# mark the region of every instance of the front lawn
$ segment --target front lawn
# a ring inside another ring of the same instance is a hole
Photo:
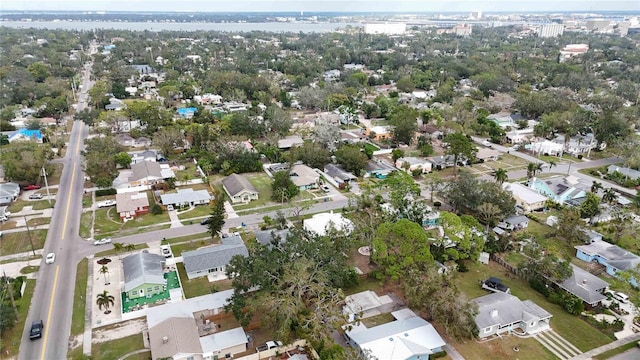
[[[468,340],[464,342],[452,342],[453,347],[466,359],[507,359],[530,360],[542,360],[546,359],[551,360],[558,359],[552,354],[545,347],[536,340],[532,338],[520,338],[513,336],[504,336],[501,338],[486,342],[480,343],[475,340]],[[518,349],[517,353],[514,348]]]
[[[28,220],[27,223],[27,224],[29,227],[33,227],[41,225],[50,224],[51,220],[51,218],[47,218],[33,218]]]
[[[79,228],[79,234],[81,238],[86,238],[90,237],[92,224],[93,224],[93,213],[92,211],[82,212],[81,216]]]
[[[199,205],[192,208],[192,209],[182,213],[178,214],[179,219],[181,220],[197,218],[210,215],[212,211],[211,206],[207,205]]]
[[[210,235],[206,234],[202,234],[196,238],[192,239],[187,242],[183,242],[179,244],[171,245],[172,253],[176,256],[181,256],[183,252],[188,251],[195,250],[201,247],[209,245],[216,243],[220,243],[219,239],[212,239]]]
[[[272,181],[270,177],[264,173],[252,173],[248,174],[243,174],[256,189],[259,193],[259,198],[256,200],[252,200],[249,204],[237,205],[233,205],[234,209],[245,209],[263,206],[273,204],[271,197],[272,192],[271,185]]]
[[[130,336],[106,342],[92,344],[92,358],[94,359],[113,360],[118,359],[124,355],[134,351],[144,349],[142,334],[136,334]]]
[[[103,209],[99,209],[95,210],[95,216],[94,229],[96,234],[101,234],[112,233],[120,229],[122,223],[119,218],[114,207]]]
[[[32,250],[29,234],[26,230],[21,232],[9,233],[3,235],[2,239],[0,242],[0,254],[5,255],[15,254],[25,252],[31,252]],[[47,234],[47,230],[31,230],[30,232],[33,243],[33,250],[42,249],[44,245],[45,239]]]
[[[511,288],[511,294],[523,300],[531,300],[552,314],[551,326],[555,331],[582,351],[586,351],[611,342],[612,339],[578,317],[569,314],[558,305],[548,302],[546,298],[531,288],[527,282],[506,271],[503,267],[492,261],[487,266],[479,263],[469,265],[469,271],[465,273],[456,273],[454,278],[463,293],[470,299],[489,294],[480,288],[480,281],[486,279],[490,276],[495,276],[502,279],[505,284]]]
[[[49,200],[42,200],[38,201],[32,202],[29,204],[33,206],[33,210],[42,210],[54,207],[54,206],[56,202],[55,200],[51,200],[51,203],[49,203]]]
[[[176,265],[185,298],[190,298],[210,294],[217,291],[222,291],[231,289],[231,280],[224,280],[213,282],[209,282],[206,276],[197,278],[190,280],[188,279],[184,265],[184,263],[177,263]]]
[[[25,323],[29,309],[35,286],[35,280],[26,280],[26,287],[23,298],[15,299],[16,306],[18,310],[18,320],[11,329],[5,330],[0,334],[1,343],[0,344],[0,353],[2,354],[2,358],[17,358],[23,332],[25,327]]]
[[[165,210],[161,214],[155,215],[150,213],[137,216],[134,220],[130,220],[123,224],[122,229],[127,229],[136,228],[140,227],[153,225],[171,221],[169,215]]]
[[[75,336],[83,333],[85,325],[85,314],[86,302],[85,298],[88,279],[88,259],[84,258],[78,263],[75,284],[73,308],[72,309],[72,314],[71,335]]]

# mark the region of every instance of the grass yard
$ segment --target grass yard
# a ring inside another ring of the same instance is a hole
[[[599,360],[603,360],[608,359],[616,355],[620,354],[637,346],[637,341],[633,341],[631,342],[614,349],[610,350],[598,355],[594,356],[593,359]]]
[[[92,224],[93,224],[93,214],[92,210],[87,212],[83,212],[81,215],[80,223],[79,228],[79,234],[81,238],[86,238],[90,237]]]
[[[198,236],[200,237],[193,239],[187,242],[183,242],[179,244],[173,245],[171,247],[174,256],[181,256],[183,252],[197,249],[201,247],[217,243],[220,243],[219,239],[215,239],[212,241],[211,237],[206,234]]]
[[[27,224],[29,227],[33,227],[41,225],[50,224],[51,220],[51,218],[47,218],[33,218],[28,220],[27,223]]]
[[[362,319],[361,320],[362,323],[368,328],[374,327],[394,321],[396,319],[390,314],[392,313],[384,313],[370,317]]]
[[[72,313],[71,336],[75,336],[83,333],[85,325],[85,312],[86,302],[85,298],[88,279],[88,259],[84,258],[78,263],[75,283],[74,298]]]
[[[383,287],[384,283],[371,277],[365,276],[360,276],[358,285],[350,288],[343,289],[345,296],[350,295],[364,291],[371,290],[379,294]]]
[[[22,274],[28,274],[38,272],[40,268],[39,266],[33,266],[29,265],[21,269],[20,272]]]
[[[0,243],[0,253],[3,255],[7,255],[25,252],[29,252],[32,250],[28,232],[24,231],[22,232],[10,233],[4,234]],[[32,230],[30,231],[33,244],[33,248],[37,250],[43,248],[45,240],[47,234],[47,230]]]
[[[127,360],[151,360],[151,353],[149,349],[147,352],[145,352],[134,354],[125,358]]]
[[[177,244],[185,242],[192,240],[198,240],[211,238],[208,232],[206,232],[206,229],[203,225],[203,231],[202,233],[173,238],[164,240],[161,244]]]
[[[550,303],[540,294],[531,288],[525,280],[516,277],[508,272],[498,264],[492,261],[489,265],[475,264],[470,264],[468,273],[456,273],[455,280],[462,291],[471,299],[488,294],[489,293],[480,288],[479,282],[491,276],[495,276],[501,278],[505,284],[511,288],[511,293],[522,300],[528,299],[531,300],[552,314],[551,327],[558,333],[582,351],[587,351],[605,344],[610,343],[612,339],[578,317],[568,314],[558,305]]]
[[[4,330],[0,336],[1,341],[0,348],[0,357],[4,359],[17,358],[23,332],[24,331],[25,323],[28,313],[35,286],[35,280],[26,280],[27,286],[26,284],[25,292],[23,297],[15,301],[18,312],[18,320],[15,324],[14,327],[8,330]]]
[[[364,145],[365,150],[369,150],[373,152],[376,151],[380,150],[381,149],[377,146],[367,142]]]
[[[514,156],[514,155],[507,154],[503,154],[499,156],[498,161],[499,162],[505,167],[511,166],[512,167],[526,167],[528,163],[527,161],[519,157]]]
[[[92,344],[92,359],[99,360],[115,360],[133,351],[137,350],[144,349],[142,334],[137,334],[126,337],[106,342]]]
[[[147,214],[139,215],[133,220],[128,221],[122,225],[122,229],[129,229],[158,224],[166,222],[170,222],[170,218],[168,213],[165,210],[162,214],[156,215],[149,213]]]
[[[32,202],[26,201],[18,198],[17,200],[12,203],[7,208],[7,210],[14,214],[20,212],[24,207],[25,206],[29,205],[30,207]]]
[[[507,359],[530,360],[541,360],[546,359],[550,360],[557,359],[554,355],[544,348],[539,342],[532,338],[520,338],[513,336],[506,336],[488,342],[480,343],[474,340],[468,340],[465,342],[452,342],[453,347],[466,359]],[[516,346],[519,350],[517,353],[513,350]]]
[[[46,209],[51,208],[55,205],[56,201],[55,200],[51,200],[51,203],[49,203],[49,200],[41,200],[39,201],[31,202],[30,206],[31,205],[33,206],[33,210],[42,210]]]
[[[234,209],[238,210],[247,209],[263,206],[274,204],[274,203],[271,199],[272,190],[271,189],[271,185],[272,181],[270,177],[264,173],[250,173],[248,174],[243,174],[256,189],[259,193],[259,198],[250,202],[249,204],[233,205]]]
[[[119,230],[122,224],[117,215],[114,207],[103,209],[97,209],[95,212],[95,220],[94,229],[96,234],[100,234],[111,233]]]
[[[205,205],[199,205],[197,206],[196,206],[190,210],[180,214],[178,216],[181,220],[197,218],[210,215],[211,213],[211,206]]]
[[[185,298],[191,298],[208,294],[218,291],[222,291],[231,289],[231,280],[225,280],[213,282],[209,282],[206,276],[197,278],[190,280],[188,279],[185,268],[183,263],[179,263],[176,265]]]

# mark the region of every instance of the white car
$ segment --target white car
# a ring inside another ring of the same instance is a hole
[[[47,264],[53,264],[55,261],[55,253],[50,253],[46,255],[45,262]]]
[[[322,185],[321,188],[322,191],[326,193],[329,193],[331,191],[329,186],[325,185]]]
[[[482,141],[482,145],[488,147],[492,147],[492,143],[487,140],[483,140],[485,141]]]
[[[169,258],[172,257],[172,253],[169,246],[167,245],[161,245],[161,250],[162,254],[165,258]]]
[[[626,304],[629,300],[629,296],[623,293],[614,291],[613,290],[612,295],[613,298],[621,303],[625,303]]]
[[[261,345],[256,348],[256,351],[259,352],[264,351],[282,346],[282,342],[280,341],[267,341],[266,343]]]
[[[94,245],[98,246],[99,245],[103,245],[110,244],[111,242],[111,238],[105,238],[97,240],[94,241]]]
[[[114,200],[107,200],[105,201],[104,201],[97,203],[97,207],[100,208],[115,206],[116,205],[116,201]]]

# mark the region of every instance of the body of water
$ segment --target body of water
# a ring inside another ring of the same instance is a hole
[[[204,23],[190,22],[186,23],[160,22],[111,22],[89,21],[85,22],[77,21],[0,21],[0,26],[25,29],[29,28],[48,29],[77,30],[87,31],[97,29],[111,29],[137,31],[209,31],[232,32],[249,32],[254,31],[277,32],[297,32],[310,33],[331,32],[349,26],[363,26],[362,24],[352,23],[284,23],[274,22],[252,23]]]

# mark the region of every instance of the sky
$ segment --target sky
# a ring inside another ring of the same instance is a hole
[[[575,11],[640,11],[640,0],[490,0],[370,0],[238,0],[234,1],[222,0],[55,0],[0,0],[0,10],[51,10],[90,11],[139,11],[238,12],[357,12],[463,12],[473,11],[494,12]]]

